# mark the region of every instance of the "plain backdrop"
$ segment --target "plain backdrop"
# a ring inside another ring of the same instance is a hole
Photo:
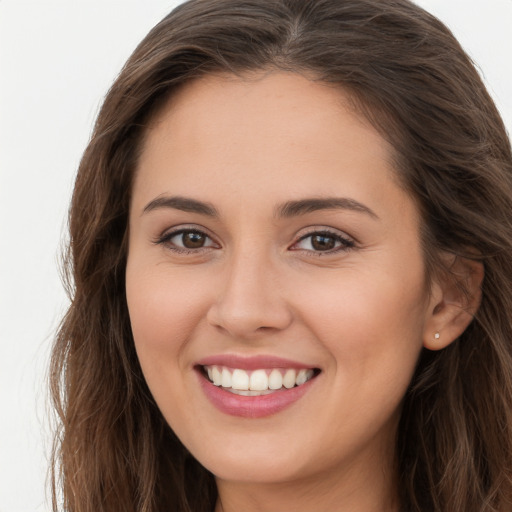
[[[67,301],[60,282],[57,264],[66,224],[66,214],[76,168],[91,132],[92,124],[103,97],[124,62],[149,29],[177,4],[179,0],[31,0],[0,0],[0,512],[34,512],[51,510],[44,494],[50,438],[47,409],[46,370],[51,342]],[[510,134],[512,130],[512,0],[418,0],[419,4],[436,15],[450,27],[477,64],[504,118]]]

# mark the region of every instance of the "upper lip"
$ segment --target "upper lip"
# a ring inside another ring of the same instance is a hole
[[[219,354],[206,357],[198,361],[195,365],[202,366],[214,366],[214,365],[246,370],[252,370],[272,368],[316,369],[316,366],[285,358],[268,355],[242,356],[235,354]]]

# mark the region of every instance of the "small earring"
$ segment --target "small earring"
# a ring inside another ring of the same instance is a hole
[[[437,332],[434,334],[434,338],[436,341],[440,339],[440,334],[441,333]]]

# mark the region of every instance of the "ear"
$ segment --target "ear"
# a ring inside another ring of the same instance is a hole
[[[481,287],[484,275],[484,265],[480,262],[448,254],[445,259],[448,271],[436,278],[432,284],[431,296],[428,315],[425,324],[423,336],[423,346],[430,350],[439,350],[445,348],[460,336],[471,322],[480,304],[481,298]]]

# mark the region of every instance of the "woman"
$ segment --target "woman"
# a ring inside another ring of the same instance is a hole
[[[73,301],[59,334],[52,363],[53,393],[62,422],[54,454],[54,497],[62,487],[65,511],[213,511],[250,510],[451,511],[506,511],[512,507],[511,467],[512,389],[511,335],[512,277],[512,160],[510,144],[501,120],[474,67],[447,28],[409,1],[193,0],[182,5],[156,26],[134,52],[107,96],[79,169],[70,216]]]

